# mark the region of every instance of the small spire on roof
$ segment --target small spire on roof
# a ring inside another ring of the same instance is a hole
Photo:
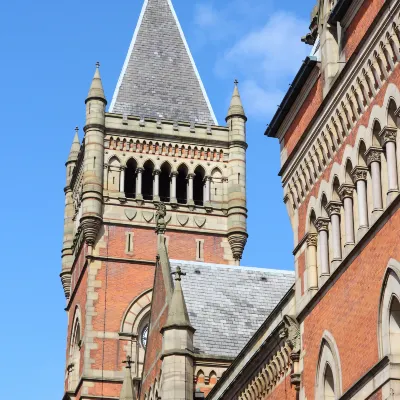
[[[70,151],[69,153],[68,160],[67,162],[74,161],[76,161],[80,150],[80,144],[79,137],[78,132],[79,134],[79,129],[80,128],[76,127],[74,136]]]
[[[130,356],[128,355],[126,361],[123,361],[124,364],[126,364],[124,378],[119,400],[136,400],[136,396],[133,384],[131,373],[131,366],[134,362],[132,361]]]
[[[189,317],[185,300],[181,285],[181,277],[186,275],[186,273],[182,272],[181,268],[178,266],[172,274],[175,275],[175,286],[174,290],[169,307],[168,317],[164,329],[168,328],[177,327],[185,327],[189,329],[193,330]]]
[[[238,83],[239,83],[237,79],[235,79],[234,84],[234,89],[230,105],[226,119],[227,121],[230,117],[239,116],[237,117],[242,117],[246,120],[247,120],[243,107],[240,96],[238,88]]]
[[[99,62],[96,62],[96,68],[95,72],[89,91],[88,95],[85,102],[86,102],[91,99],[100,99],[104,101],[106,105],[107,103],[103,88],[99,70],[100,64]]]

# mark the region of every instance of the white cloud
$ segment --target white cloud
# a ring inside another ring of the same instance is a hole
[[[195,22],[199,27],[204,28],[208,28],[216,25],[218,21],[218,14],[217,12],[211,3],[199,3],[195,5]]]

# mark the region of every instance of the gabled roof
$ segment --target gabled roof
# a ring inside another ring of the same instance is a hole
[[[196,331],[194,335],[194,351],[204,355],[235,358],[294,283],[294,273],[290,271],[243,267],[197,262],[170,260],[172,270],[179,266],[186,275],[182,279],[182,287],[191,324]]]
[[[217,125],[216,119],[173,7],[170,0],[145,0],[139,19],[110,107],[109,112],[146,117]]]

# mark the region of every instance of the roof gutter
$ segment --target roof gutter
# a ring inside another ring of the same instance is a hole
[[[330,25],[334,25],[338,22],[340,22],[345,15],[349,8],[353,2],[353,0],[339,0],[331,12],[330,16],[329,17],[328,22]]]
[[[276,137],[278,131],[282,123],[286,117],[300,92],[301,89],[308,78],[315,65],[317,64],[317,58],[314,56],[308,56],[303,62],[290,87],[267,128],[264,134],[269,137]]]

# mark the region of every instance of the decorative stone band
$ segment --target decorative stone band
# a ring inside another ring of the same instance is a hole
[[[354,186],[349,184],[342,184],[339,188],[339,195],[342,201],[346,198],[353,198],[354,188]]]
[[[291,376],[291,381],[297,392],[300,388],[299,362],[300,348],[300,328],[295,318],[286,315],[270,338],[277,343],[272,349],[272,351],[268,351],[271,347],[267,345],[266,350],[269,354],[267,358],[255,372],[238,397],[239,400],[245,400],[249,399],[260,400],[265,398],[279,383],[289,372]]]
[[[341,202],[337,201],[330,201],[325,208],[329,216],[334,215],[340,215],[342,205]]]
[[[248,235],[245,233],[240,232],[236,232],[228,235],[228,239],[232,252],[233,256],[236,261],[240,261],[241,260],[243,251],[246,244]]]
[[[318,232],[326,230],[325,231],[329,230],[328,229],[328,226],[330,221],[328,218],[319,217],[315,222],[315,226]]]
[[[316,247],[318,242],[318,235],[315,233],[309,233],[306,240],[307,246],[308,247]]]
[[[388,142],[396,142],[397,130],[397,128],[393,127],[384,127],[379,134],[380,139],[381,138],[383,145],[384,145]]]
[[[375,147],[370,147],[365,154],[367,159],[367,164],[369,167],[371,163],[376,162],[381,162],[381,157],[382,149]]]
[[[351,171],[351,175],[354,183],[355,185],[357,181],[362,180],[367,180],[368,167],[357,166]]]

